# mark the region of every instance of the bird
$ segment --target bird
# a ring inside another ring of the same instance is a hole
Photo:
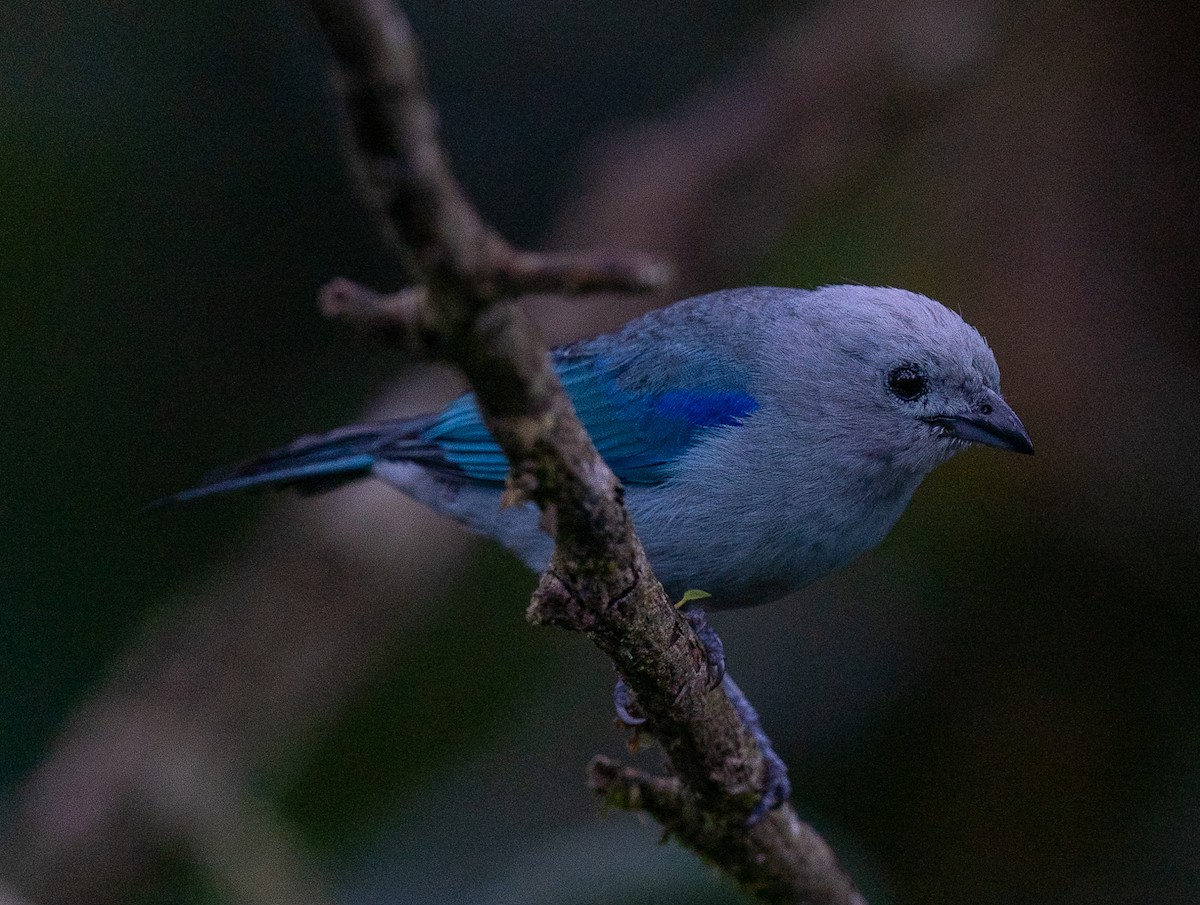
[[[977,444],[1032,455],[1030,434],[1002,395],[995,355],[979,332],[948,307],[924,295],[898,288],[850,284],[806,289],[762,287],[727,289],[687,299],[637,317],[617,331],[552,350],[552,364],[580,419],[624,489],[625,502],[654,572],[675,600],[695,589],[708,595],[688,610],[715,663],[718,681],[726,681],[719,641],[704,620],[704,610],[764,604],[799,590],[878,545],[896,523],[925,476],[965,448]],[[369,476],[381,480],[471,529],[500,541],[536,572],[548,565],[553,546],[532,503],[501,507],[509,464],[484,424],[473,393],[466,393],[435,414],[351,426],[313,435],[210,475],[197,486],[160,502],[181,502],[219,493],[266,486],[319,493]],[[627,692],[617,684],[618,713],[631,724]],[[749,722],[759,723],[739,689],[727,682]],[[785,769],[767,807],[788,792]]]
[[[615,332],[553,350],[553,367],[598,450],[624,486],[626,505],[655,572],[672,596],[702,588],[708,608],[730,608],[768,602],[796,591],[876,546],[893,527],[926,474],[972,443],[1032,454],[1030,435],[1000,393],[998,366],[986,340],[956,313],[926,296],[895,288],[837,285],[812,290],[754,287],[713,292],[646,313]],[[485,427],[473,394],[467,392],[437,414],[362,424],[307,437],[208,476],[197,486],[159,501],[166,504],[263,485],[318,493],[372,475],[510,549],[537,572],[547,566],[554,541],[542,531],[534,504],[501,507],[508,461]]]

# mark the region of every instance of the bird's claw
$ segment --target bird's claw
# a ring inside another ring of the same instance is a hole
[[[774,750],[769,738],[763,729],[758,714],[730,676],[724,675],[722,685],[733,706],[755,739],[763,758],[766,775],[763,795],[745,820],[748,827],[758,823],[772,810],[790,799],[792,789],[786,765]]]
[[[710,691],[720,685],[726,673],[726,666],[722,641],[708,622],[704,610],[698,606],[688,606],[683,611],[683,615],[697,636],[705,653],[708,678],[707,690]],[[645,724],[647,718],[635,712],[631,692],[623,678],[618,677],[613,692],[613,703],[617,718],[624,725],[631,728],[637,727]]]
[[[786,765],[773,750],[764,735],[760,740],[756,734],[763,757],[767,775],[764,794],[746,819],[746,826],[751,827],[760,822],[769,812],[790,799],[792,789]]]
[[[708,675],[708,691],[720,685],[726,674],[726,665],[723,644],[720,638],[709,623],[704,609],[699,606],[690,606],[682,613],[695,633],[705,651]]]
[[[630,709],[632,705],[630,697],[630,691],[623,678],[618,677],[613,692],[613,704],[618,720],[627,727],[634,728],[643,725],[646,721],[646,717],[633,714]]]
[[[746,819],[746,826],[753,826],[765,818],[768,813],[788,800],[792,790],[786,765],[774,750],[769,738],[762,728],[759,716],[731,677],[727,674],[722,641],[708,622],[704,610],[697,606],[684,609],[684,614],[705,651],[708,670],[709,691],[721,684],[738,714],[755,739],[763,758],[765,773],[763,794]],[[618,677],[613,694],[613,702],[618,720],[627,727],[634,728],[646,723],[646,717],[634,712],[636,705],[623,678]]]

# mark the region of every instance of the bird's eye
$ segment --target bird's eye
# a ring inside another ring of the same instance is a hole
[[[913,401],[926,393],[927,389],[926,380],[923,374],[913,366],[901,366],[891,371],[888,375],[888,387],[898,397],[907,401]]]

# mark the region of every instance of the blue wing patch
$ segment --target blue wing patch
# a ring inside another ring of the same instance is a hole
[[[555,360],[556,369],[576,410],[600,452],[619,479],[628,484],[656,484],[669,477],[671,464],[709,428],[738,424],[759,406],[753,396],[742,389],[695,388],[635,393],[621,388],[614,370],[600,356],[560,353]],[[508,474],[508,461],[484,426],[472,393],[453,402],[420,436],[420,440],[435,446],[443,457],[475,481],[502,483]]]

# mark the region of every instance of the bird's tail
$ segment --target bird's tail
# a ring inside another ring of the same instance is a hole
[[[207,475],[197,486],[155,501],[150,508],[185,502],[211,495],[259,487],[287,488],[293,487],[304,493],[319,493],[367,475],[383,451],[393,456],[411,447],[412,458],[420,460],[428,445],[420,440],[420,434],[431,422],[429,416],[346,427],[323,434],[305,436],[288,445]]]

